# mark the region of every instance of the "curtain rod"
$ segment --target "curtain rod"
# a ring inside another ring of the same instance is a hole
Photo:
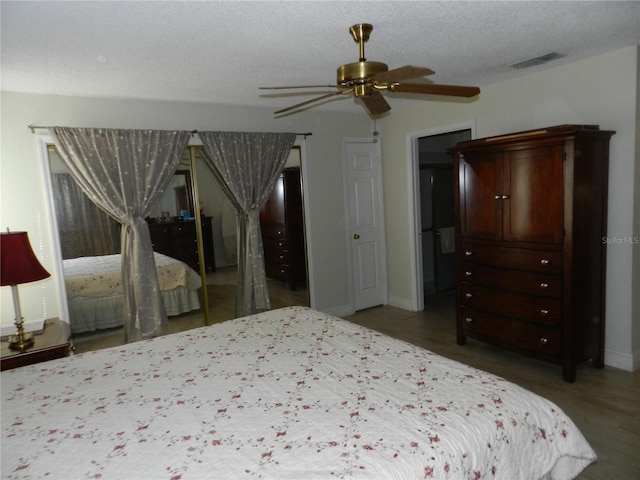
[[[34,134],[36,129],[47,129],[52,127],[44,126],[32,125],[28,125],[28,127],[31,131]],[[312,136],[312,135],[311,131],[306,133],[296,133],[297,136],[304,136],[305,140],[308,136]],[[192,130],[189,132],[193,135],[198,133],[198,130]]]
[[[304,136],[305,140],[307,136],[311,136],[314,135],[310,132],[306,132],[308,133],[295,133],[295,135],[300,136]],[[198,130],[192,130],[190,133],[193,135],[197,134],[198,132]],[[257,132],[255,133],[259,133],[261,132]]]

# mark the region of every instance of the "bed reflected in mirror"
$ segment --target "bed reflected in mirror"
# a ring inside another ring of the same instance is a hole
[[[96,334],[112,334],[114,343],[119,344],[124,340],[121,330],[124,321],[124,305],[121,286],[122,282],[120,247],[121,224],[95,205],[82,191],[69,172],[54,146],[50,144],[47,149],[49,163],[52,199],[58,233],[68,315],[68,320],[77,339]],[[162,296],[166,312],[169,317],[192,315],[188,326],[183,325],[183,329],[204,326],[205,320],[202,299],[206,294],[206,280],[202,281],[199,270],[154,248],[154,254]],[[190,170],[185,168],[177,171],[156,210],[163,212],[171,219],[179,219],[182,225],[185,217],[192,218],[194,205]],[[196,232],[193,228],[193,238],[184,240],[192,245],[197,245]]]

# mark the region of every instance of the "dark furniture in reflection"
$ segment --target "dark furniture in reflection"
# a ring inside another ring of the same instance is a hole
[[[280,176],[272,193],[262,210],[260,215],[261,231],[263,239],[266,276],[289,284],[290,290],[295,290],[297,284],[306,282],[306,260],[302,196],[300,169],[295,167],[285,169]]]
[[[154,251],[170,256],[184,262],[199,273],[200,269],[199,255],[196,232],[196,224],[193,219],[192,221],[175,221],[167,222],[149,223],[149,230]],[[212,272],[216,271],[211,219],[212,217],[202,217],[202,228],[205,264],[205,267],[208,272]]]

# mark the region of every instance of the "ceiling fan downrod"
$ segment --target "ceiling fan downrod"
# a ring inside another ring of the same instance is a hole
[[[349,30],[355,42],[359,44],[359,55],[361,63],[366,61],[364,51],[364,45],[368,40],[373,27],[371,24],[358,24],[351,26]]]

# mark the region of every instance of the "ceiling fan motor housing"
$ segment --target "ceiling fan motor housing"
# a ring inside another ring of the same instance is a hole
[[[364,61],[346,64],[341,66],[337,69],[337,84],[346,87],[353,87],[355,96],[362,96],[369,95],[372,84],[371,77],[376,74],[388,71],[388,66],[382,62]]]

